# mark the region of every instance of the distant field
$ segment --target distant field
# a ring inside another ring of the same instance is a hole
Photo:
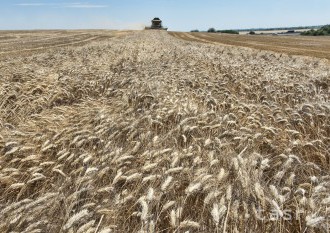
[[[190,41],[194,41],[210,43],[217,43],[238,46],[248,47],[256,49],[267,50],[276,52],[285,53],[292,55],[298,55],[322,58],[330,59],[330,37],[311,37],[293,36],[289,37],[285,36],[265,36],[257,35],[259,36],[241,35],[215,34],[211,33],[190,33],[170,32],[171,35],[178,38]]]
[[[288,29],[286,30],[262,30],[258,31],[256,30],[255,32],[254,30],[242,31],[238,32],[243,35],[249,34],[250,31],[253,31],[257,34],[263,34],[261,33],[265,34],[280,33],[285,33],[289,31]],[[311,29],[297,29],[293,31],[300,33],[303,32],[310,30]]]
[[[74,46],[83,45],[93,41],[100,41],[108,39],[117,36],[122,35],[128,33],[124,31],[93,30],[72,30],[68,31],[64,30],[36,30],[34,31],[0,31],[0,55],[12,55],[16,53],[23,54],[30,54],[33,52],[43,51],[46,49],[59,47]]]

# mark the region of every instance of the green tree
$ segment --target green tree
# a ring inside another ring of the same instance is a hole
[[[239,34],[239,32],[234,30],[219,30],[216,32],[231,34]]]
[[[315,30],[314,29],[304,32],[302,32],[301,35],[308,36],[321,36],[330,35],[330,25],[327,25],[320,28],[321,29]]]

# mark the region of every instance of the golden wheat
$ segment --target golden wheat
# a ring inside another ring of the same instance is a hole
[[[124,37],[91,42],[83,46],[51,49],[24,56],[0,57],[0,232],[91,232],[95,233],[130,232],[329,232],[330,177],[329,170],[330,146],[330,108],[329,103],[330,67],[327,61],[243,48],[188,42],[173,38],[165,32],[131,32]]]

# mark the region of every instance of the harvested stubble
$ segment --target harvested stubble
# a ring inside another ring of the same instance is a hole
[[[0,232],[224,232],[323,232],[329,230],[330,181],[329,166],[330,125],[329,86],[330,69],[328,63],[315,59],[308,59],[249,49],[217,46],[177,40],[164,32],[137,32],[123,38],[114,38],[104,42],[93,42],[81,47],[57,49],[25,58],[14,57],[1,61],[0,107]],[[289,210],[292,220],[286,219]]]

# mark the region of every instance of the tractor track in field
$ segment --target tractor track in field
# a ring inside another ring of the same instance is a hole
[[[0,46],[1,44],[0,53],[0,57],[10,56],[18,54],[21,55],[28,55],[32,54],[36,52],[41,52],[45,51],[49,49],[60,48],[70,46],[79,46],[87,44],[94,41],[99,41],[111,39],[111,38],[125,35],[129,32],[101,33],[96,34],[92,33],[72,33],[69,35],[63,35],[63,33],[58,32],[54,35],[44,35],[38,34],[35,36],[28,35],[28,36],[23,35],[23,38],[17,37],[8,37],[9,40],[4,39],[2,42],[0,39]]]
[[[290,55],[297,55],[313,57],[330,59],[330,37],[312,37],[292,36],[288,37],[280,36],[264,36],[234,35],[220,34],[204,33],[200,33],[170,32],[169,34],[179,39],[198,42],[224,45],[235,46],[247,47],[251,48],[276,52],[289,54]]]

